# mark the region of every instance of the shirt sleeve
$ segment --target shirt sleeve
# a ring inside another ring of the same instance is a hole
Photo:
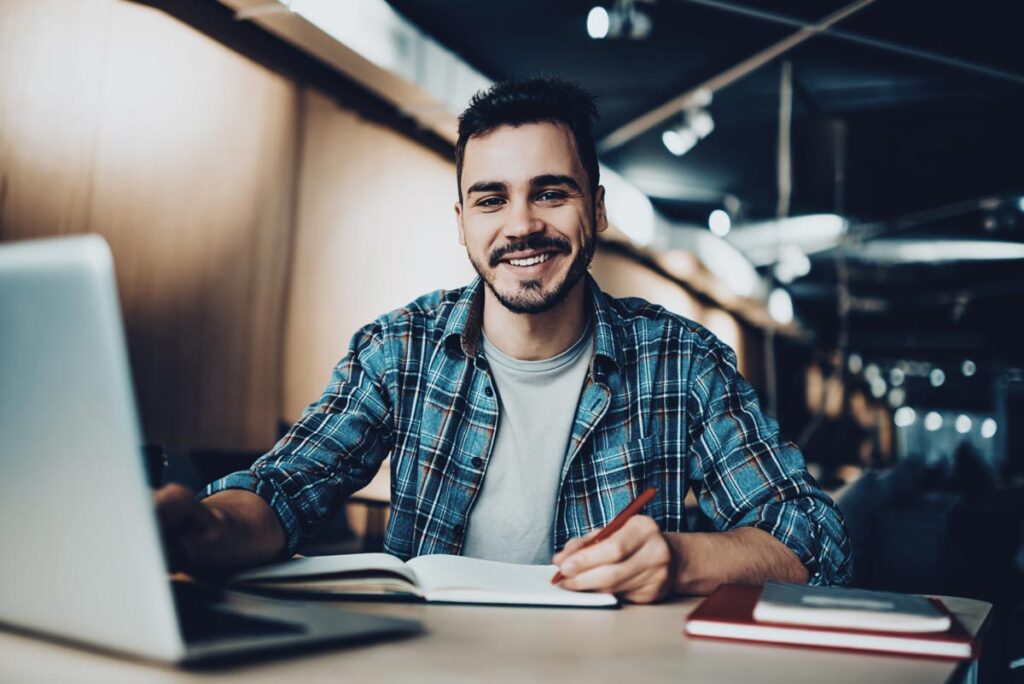
[[[248,471],[236,472],[212,483],[201,493],[200,499],[226,489],[245,489],[261,496],[278,516],[286,535],[286,554],[290,555],[313,535],[318,528],[335,514],[347,496],[368,484],[393,446],[393,408],[382,379],[387,368],[386,347],[379,323],[375,322],[363,328],[353,337],[346,355],[334,368],[331,379],[319,401],[309,406],[298,421],[271,451],[259,458]]]
[[[780,438],[776,421],[761,411],[754,389],[738,374],[734,352],[720,343],[716,343],[695,362],[691,375],[687,410],[690,436],[689,470],[700,507],[720,531],[748,526],[764,530],[782,542],[795,553],[808,570],[809,583],[818,585],[847,584],[852,580],[852,560],[850,543],[841,514],[831,499],[807,472],[802,454],[793,443]]]

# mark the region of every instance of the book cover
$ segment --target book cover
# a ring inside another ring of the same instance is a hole
[[[936,609],[950,617],[950,627],[943,632],[914,633],[861,629],[843,629],[810,625],[800,625],[757,621],[753,612],[763,590],[762,586],[729,584],[721,586],[705,599],[686,619],[685,634],[692,637],[722,639],[747,642],[757,642],[777,645],[930,657],[959,660],[977,658],[978,650],[970,634],[938,599],[928,599]]]
[[[912,633],[941,632],[948,630],[951,624],[950,616],[937,608],[925,597],[910,594],[839,587],[819,586],[767,581],[754,610],[754,618],[759,622],[767,622],[839,628]]]

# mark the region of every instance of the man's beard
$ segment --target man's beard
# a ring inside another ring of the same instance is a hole
[[[564,301],[568,294],[587,271],[596,249],[596,230],[589,240],[585,240],[572,262],[566,276],[549,291],[543,293],[541,281],[536,279],[519,280],[519,290],[513,294],[502,293],[495,287],[493,276],[489,277],[489,272],[482,267],[467,249],[470,260],[474,268],[500,303],[511,312],[519,314],[534,314],[543,313],[556,307]],[[563,238],[554,238],[538,234],[532,234],[524,242],[512,243],[492,251],[488,259],[492,269],[497,267],[501,259],[506,255],[522,251],[553,248],[560,254],[567,254],[571,252],[571,244]]]

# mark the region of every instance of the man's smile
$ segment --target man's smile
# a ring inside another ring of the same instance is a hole
[[[553,249],[546,251],[535,251],[527,253],[519,253],[502,258],[498,265],[520,276],[539,274],[549,269],[562,253]]]

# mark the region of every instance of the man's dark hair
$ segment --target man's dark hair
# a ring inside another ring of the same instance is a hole
[[[594,97],[577,85],[554,78],[538,78],[529,80],[500,82],[474,95],[465,111],[459,116],[458,135],[455,152],[459,201],[462,201],[461,179],[465,149],[470,138],[488,133],[504,125],[517,126],[531,123],[548,122],[565,124],[572,133],[581,163],[588,177],[591,196],[595,195],[599,182],[599,170],[596,148],[592,133],[593,122],[598,116]]]

